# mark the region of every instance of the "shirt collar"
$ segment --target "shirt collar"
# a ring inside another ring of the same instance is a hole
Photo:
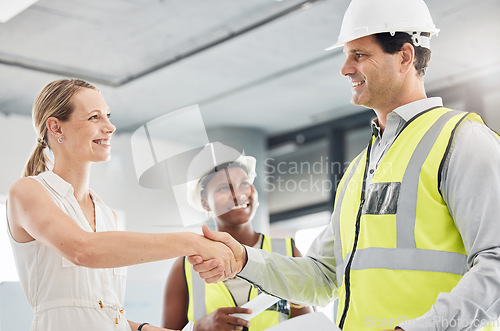
[[[395,109],[393,112],[398,115],[406,122],[420,113],[431,108],[440,107],[444,106],[440,97],[434,97],[422,99],[406,104]]]
[[[60,195],[63,196],[73,195],[74,189],[71,184],[67,182],[55,173],[51,171],[47,171],[40,174],[44,181],[56,192]],[[103,200],[91,189],[89,189],[90,195],[94,202],[98,201],[100,202]]]
[[[62,196],[66,196],[72,194],[73,194],[74,190],[71,184],[67,182],[52,171],[48,171],[41,173],[39,176],[56,192],[60,195]]]
[[[412,118],[424,111],[431,108],[439,107],[443,107],[442,98],[438,97],[428,98],[422,99],[406,104],[395,109],[390,113],[400,117],[404,122],[408,122]],[[371,128],[374,135],[378,137],[380,134],[380,127],[378,121],[378,117],[371,121]]]

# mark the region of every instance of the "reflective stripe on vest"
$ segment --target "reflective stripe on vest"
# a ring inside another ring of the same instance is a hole
[[[194,322],[209,314],[218,308],[227,307],[236,307],[235,301],[230,292],[223,282],[215,284],[207,284],[197,275],[193,276],[192,266],[185,260],[184,263],[184,271],[186,279],[188,291],[188,320]],[[281,300],[274,306],[255,317],[250,321],[252,325],[249,330],[263,330],[281,322],[289,318],[289,304],[285,300]],[[281,239],[263,236],[261,249],[270,252],[274,252],[282,255],[293,256],[293,246],[291,238]],[[249,295],[249,300],[255,298],[259,293],[258,289],[251,287]]]
[[[481,121],[478,115],[448,110],[440,107],[422,113],[408,122],[378,165],[369,188],[363,189],[364,177],[367,160],[368,148],[351,163],[338,187],[333,221],[337,282],[339,289],[339,307],[337,319],[341,321],[344,330],[366,329],[373,320],[383,320],[400,322],[420,316],[431,308],[440,292],[449,292],[467,270],[466,255],[462,240],[439,190],[439,172],[455,129],[467,115],[472,120]],[[354,246],[354,253],[347,274],[346,267]],[[395,325],[389,325],[378,329],[394,328]],[[358,242],[353,243],[357,232]]]

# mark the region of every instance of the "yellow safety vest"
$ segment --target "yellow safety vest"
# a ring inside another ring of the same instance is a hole
[[[216,284],[207,284],[197,275],[193,276],[192,266],[184,259],[184,270],[186,282],[188,290],[188,305],[187,316],[188,320],[194,322],[211,313],[219,308],[228,307],[236,307],[235,301],[231,293],[224,283],[220,282]],[[269,328],[290,317],[290,309],[289,304],[285,299],[280,301],[249,321],[251,324],[250,331],[260,331]],[[291,238],[281,239],[272,239],[264,234],[261,249],[269,252],[273,252],[289,256],[293,256],[293,243]],[[259,294],[259,290],[255,287],[251,287],[248,298],[249,302]]]
[[[337,189],[334,216],[334,247],[339,297],[337,321],[343,330],[375,330],[392,329],[401,322],[421,316],[430,309],[441,292],[450,292],[457,284],[468,269],[463,241],[439,189],[441,169],[455,130],[465,117],[483,123],[479,116],[439,107],[428,110],[409,120],[374,172],[372,181],[368,188],[364,186],[373,137],[368,146],[349,166]]]

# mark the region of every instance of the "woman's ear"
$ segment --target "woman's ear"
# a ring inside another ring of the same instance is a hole
[[[47,130],[49,134],[56,138],[62,135],[63,134],[62,130],[61,121],[58,119],[54,117],[49,117],[46,122],[46,124]]]

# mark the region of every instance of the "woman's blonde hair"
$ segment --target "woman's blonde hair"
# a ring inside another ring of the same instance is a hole
[[[48,170],[47,161],[44,150],[48,146],[46,121],[52,116],[62,121],[68,120],[73,110],[72,99],[73,95],[82,88],[89,88],[99,91],[95,86],[82,80],[76,79],[60,79],[47,84],[38,95],[33,105],[32,114],[35,129],[38,135],[37,144],[28,161],[23,173],[23,177],[31,176],[35,176],[43,172]]]

